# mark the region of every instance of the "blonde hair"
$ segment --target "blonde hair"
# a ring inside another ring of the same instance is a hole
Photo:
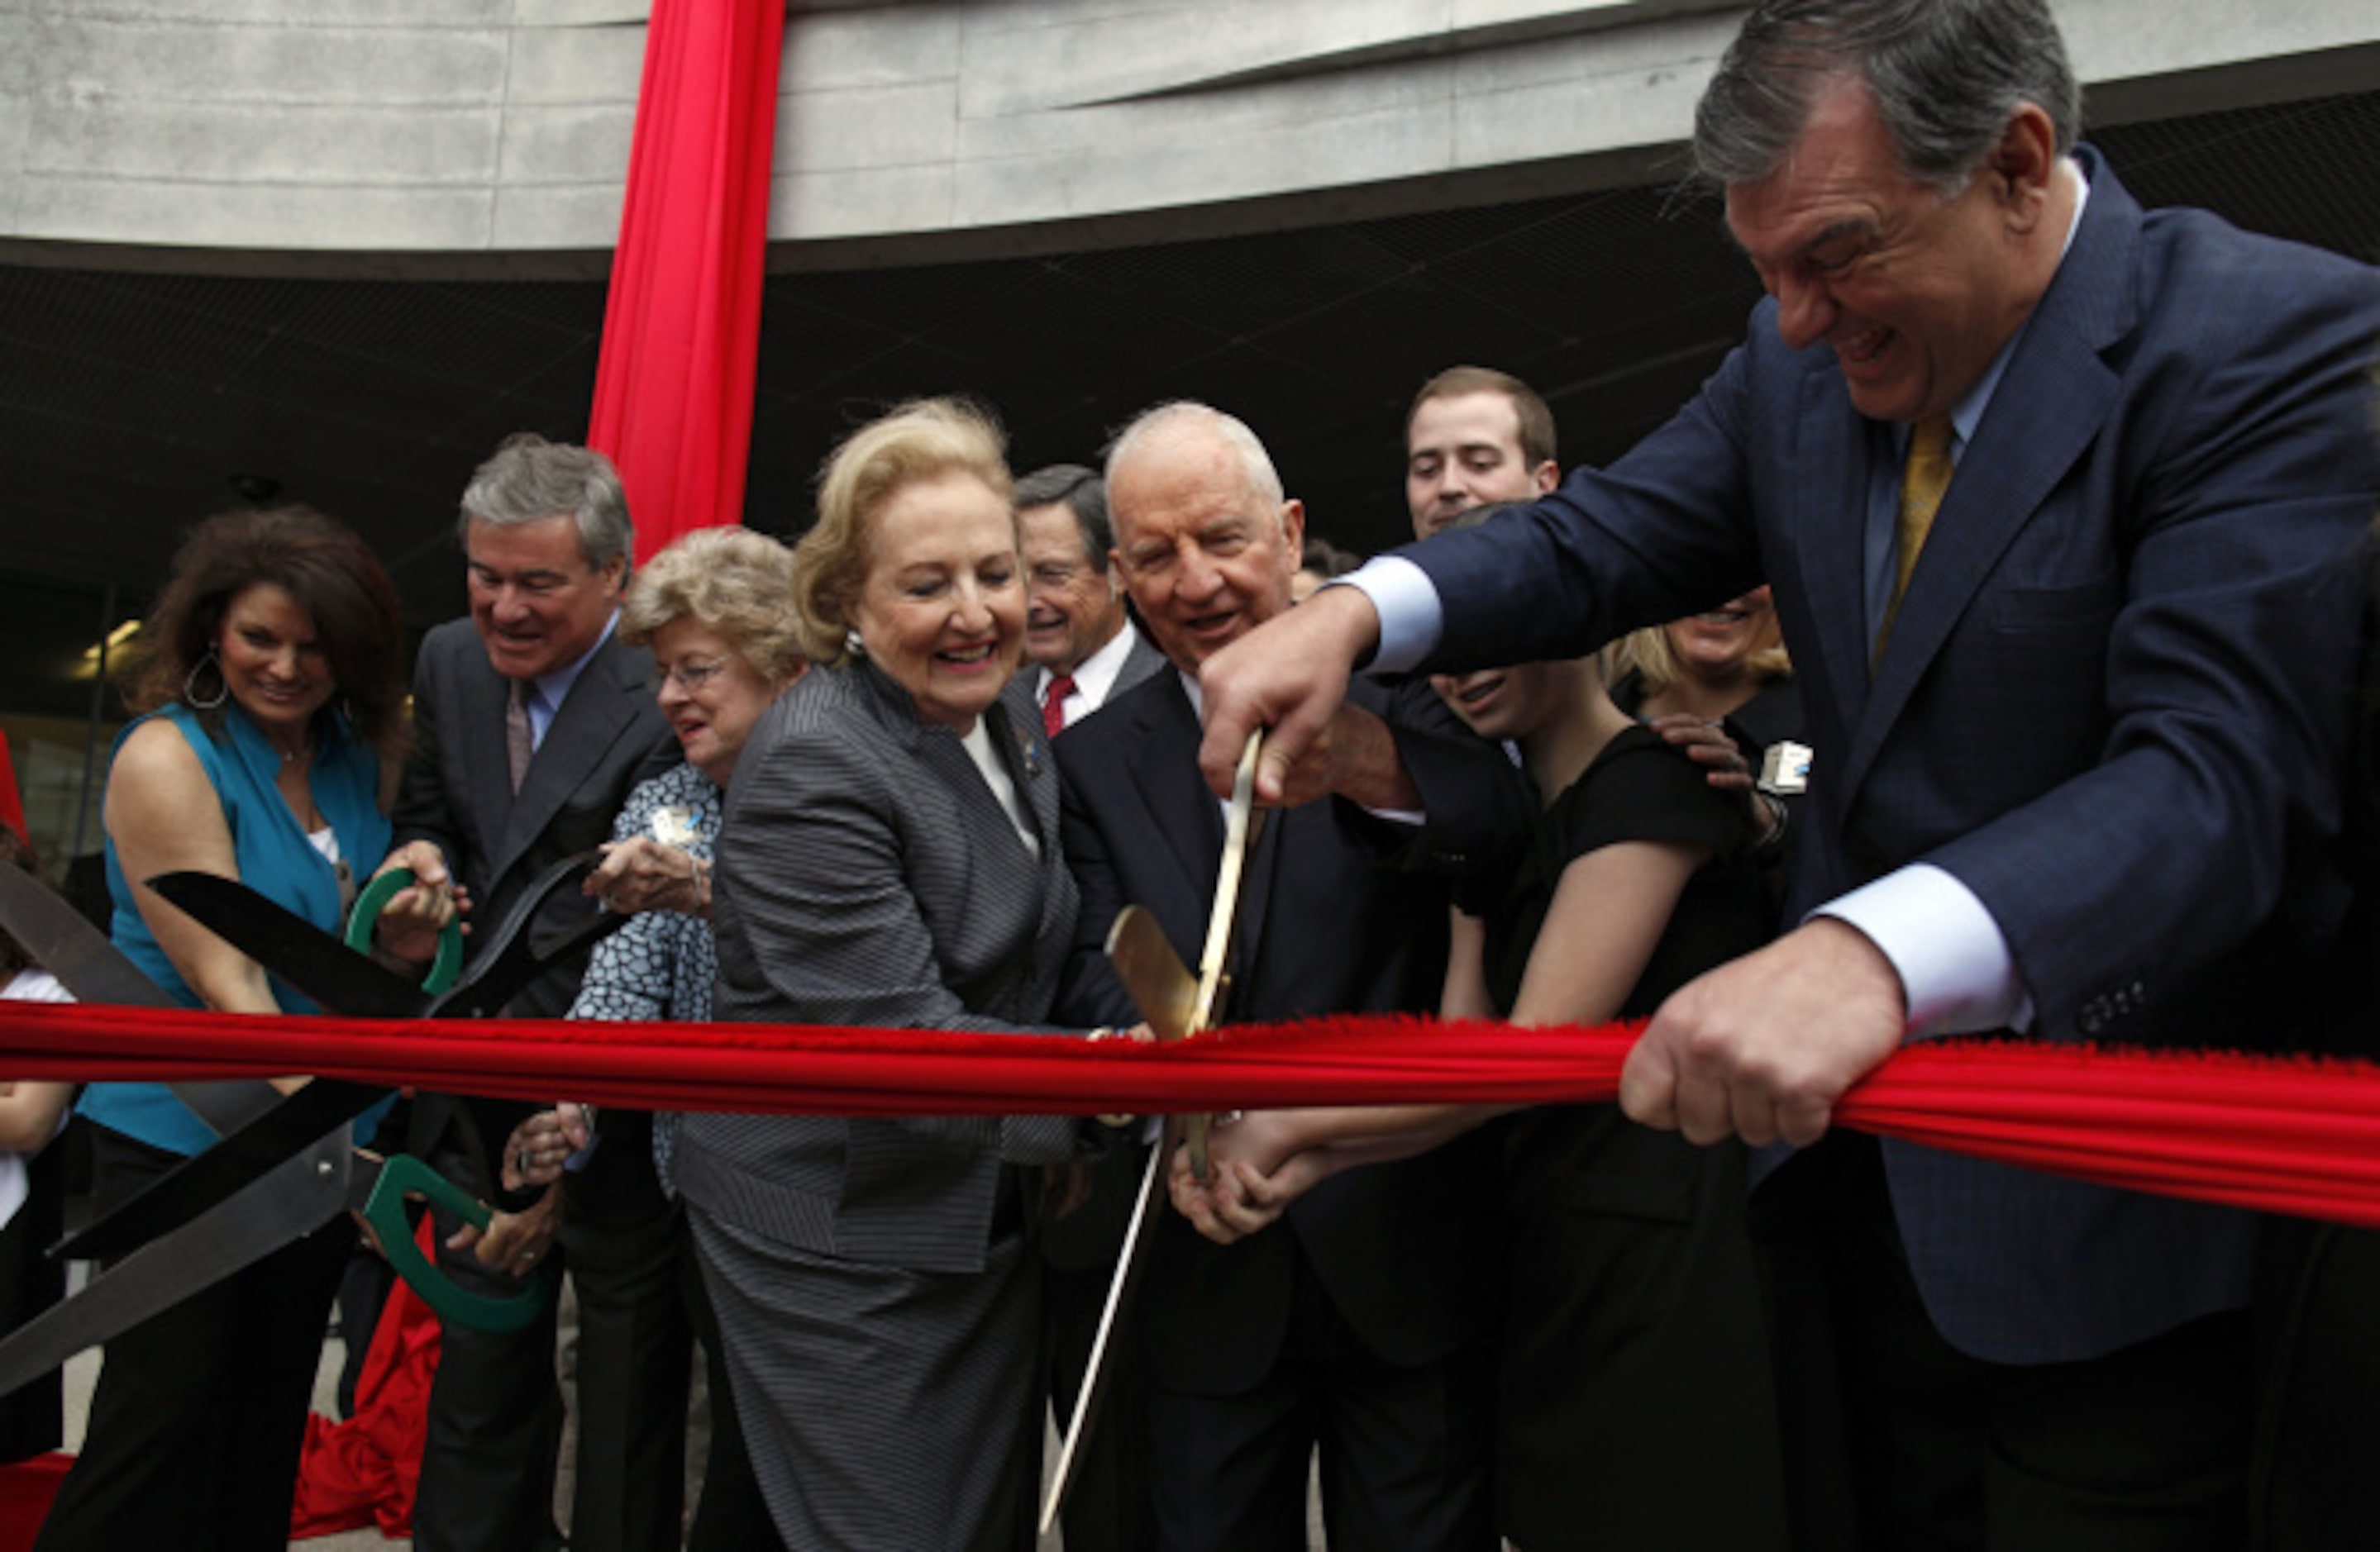
[[[1641,673],[1646,697],[1654,696],[1685,677],[1668,638],[1668,624],[1638,628],[1613,644],[1608,679],[1615,682],[1632,669]],[[1743,666],[1756,681],[1791,675],[1791,659],[1781,640],[1749,654]]]
[[[848,657],[846,636],[852,625],[851,610],[869,564],[874,519],[894,495],[914,482],[953,472],[969,473],[1006,504],[1014,486],[1004,461],[1004,436],[990,411],[965,399],[940,397],[906,402],[854,432],[828,458],[818,476],[817,521],[795,546],[795,636],[803,652],[814,662],[834,664]]]
[[[774,682],[798,670],[805,657],[797,643],[794,598],[795,553],[780,540],[738,526],[705,527],[681,536],[652,557],[633,577],[623,605],[618,634],[628,646],[646,646],[662,627],[686,618],[721,634],[763,678]]]

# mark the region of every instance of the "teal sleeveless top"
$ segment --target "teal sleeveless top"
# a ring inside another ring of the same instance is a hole
[[[173,722],[197,754],[232,834],[237,875],[244,883],[328,932],[344,928],[341,874],[312,844],[277,790],[282,757],[235,702],[224,708],[221,732],[211,737],[190,709],[176,701],[127,726],[115,747],[141,722],[158,717]],[[311,780],[314,800],[335,836],[344,865],[358,877],[368,875],[390,851],[391,826],[378,807],[379,761],[334,712],[314,758]],[[77,1110],[115,1132],[166,1151],[186,1155],[200,1152],[214,1140],[212,1132],[160,1083],[90,1085]],[[111,838],[105,851],[106,874],[114,906],[111,935],[116,946],[175,1000],[194,1008],[202,1005],[158,943],[135,904]],[[316,1005],[276,979],[271,982],[276,1001],[287,1012],[316,1012]],[[388,1102],[383,1102],[357,1122],[357,1141],[367,1141]]]

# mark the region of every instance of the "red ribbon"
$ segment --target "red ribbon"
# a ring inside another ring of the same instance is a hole
[[[360,1021],[74,1005],[0,1004],[0,1071],[18,1077],[103,1081],[224,1078],[299,1073],[539,1101],[563,1097],[642,1108],[855,1115],[1142,1112],[1411,1102],[1560,1103],[1610,1100],[1636,1025],[1548,1029],[1371,1015],[1241,1027],[1171,1047],[928,1031],[716,1024],[624,1024],[541,1020]],[[1938,1041],[1908,1046],[1843,1097],[1836,1120],[1879,1134],[2125,1187],[2380,1228],[2380,1068],[2362,1061],[2234,1054],[2100,1049],[2020,1042]]]

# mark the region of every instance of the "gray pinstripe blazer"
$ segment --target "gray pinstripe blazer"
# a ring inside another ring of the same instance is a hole
[[[1058,781],[1028,693],[1012,688],[983,720],[1041,840],[1037,862],[956,735],[917,721],[905,692],[868,662],[810,673],[777,701],[752,734],[730,786],[716,858],[720,1019],[1040,1033],[1071,937],[1078,899],[1058,843]],[[674,1162],[682,1194],[714,1217],[812,1253],[924,1271],[980,1270],[1003,1163],[1050,1163],[1072,1157],[1084,1123],[1062,1117],[857,1119],[687,1115]]]

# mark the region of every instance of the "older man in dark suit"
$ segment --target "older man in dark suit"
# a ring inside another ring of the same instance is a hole
[[[1098,472],[1082,465],[1062,464],[1045,467],[1017,479],[1014,493],[1021,553],[1030,591],[1025,648],[1027,663],[1018,677],[1029,689],[1050,738],[1164,666],[1164,656],[1132,622],[1108,557],[1112,544],[1104,481]]]
[[[1768,291],[1748,338],[1682,412],[1621,460],[1495,524],[1427,543],[1210,663],[1204,765],[1212,782],[1251,724],[1276,723],[1285,760],[1333,704],[1352,661],[1451,668],[1568,653],[1771,580],[1820,747],[1794,892],[1810,918],[1781,940],[1681,990],[1650,1026],[1622,1080],[1630,1113],[1694,1136],[1802,1146],[1769,1188],[1813,1194],[1850,1417],[1859,1513],[1876,1545],[2214,1548],[2242,1544],[2252,1219],[2239,1213],[2078,1184],[1923,1148],[1826,1135],[1833,1101],[1907,1038],[1992,1027],[2122,1042],[2254,1038],[2273,1023],[2245,1012],[2327,937],[2342,893],[2324,849],[2335,831],[2359,591],[2349,558],[2372,514],[2375,478],[2366,370],[2380,326],[2380,278],[2363,265],[2240,233],[2197,212],[2144,212],[2076,133],[2078,95],[2055,24],[2039,0],[1767,0],[1748,18],[1697,113],[1696,155]]]
[[[1489,1157],[1475,1140],[1434,1157],[1342,1175],[1303,1200],[1279,1229],[1227,1248],[1207,1243],[1172,1215],[1160,1225],[1134,1317],[1149,1379],[1148,1425],[1160,1547],[1303,1548],[1308,1461],[1320,1444],[1325,1513],[1334,1543],[1419,1548],[1489,1547],[1488,1352],[1498,1267]],[[1083,893],[1082,928],[1061,1011],[1070,1018],[1117,1023],[1131,1010],[1098,952],[1109,924],[1127,903],[1150,909],[1185,962],[1199,954],[1219,867],[1223,818],[1197,772],[1196,673],[1220,647],[1288,610],[1304,527],[1261,445],[1243,423],[1201,405],[1151,410],[1119,437],[1108,467],[1118,567],[1149,631],[1172,664],[1059,740],[1066,849]],[[1525,827],[1529,798],[1501,751],[1470,736],[1422,685],[1402,696],[1367,694],[1340,714],[1291,797],[1318,799],[1275,815],[1252,855],[1231,1011],[1237,1019],[1280,1019],[1344,1011],[1434,1010],[1441,989],[1449,917],[1443,878],[1395,866],[1401,857],[1452,868]]]
[[[635,535],[616,473],[601,454],[526,435],[510,440],[476,472],[460,505],[471,615],[431,630],[419,656],[414,698],[415,742],[394,815],[402,863],[429,889],[461,885],[481,924],[502,920],[527,883],[558,859],[604,842],[631,788],[676,761],[676,745],[650,688],[650,656],[613,635]],[[481,1246],[442,1215],[443,1266],[467,1286],[528,1275],[545,1253],[568,1194],[568,1219],[559,1225],[580,1302],[579,1470],[573,1544],[580,1548],[676,1545],[684,1464],[668,1441],[682,1437],[690,1335],[676,1287],[682,1227],[653,1176],[649,1116],[614,1110],[604,1115],[602,1143],[581,1173],[541,1193],[506,1193],[500,1150],[528,1106],[426,1094],[416,1106],[414,1146],[466,1187],[524,1213],[528,1237]],[[562,1407],[554,1378],[552,1314],[514,1334],[448,1328],[433,1389],[414,1534],[423,1552],[514,1552],[562,1545],[551,1513]],[[507,1010],[520,1017],[565,1015],[584,968],[583,954],[525,988]],[[546,931],[597,907],[573,893],[547,907]]]

